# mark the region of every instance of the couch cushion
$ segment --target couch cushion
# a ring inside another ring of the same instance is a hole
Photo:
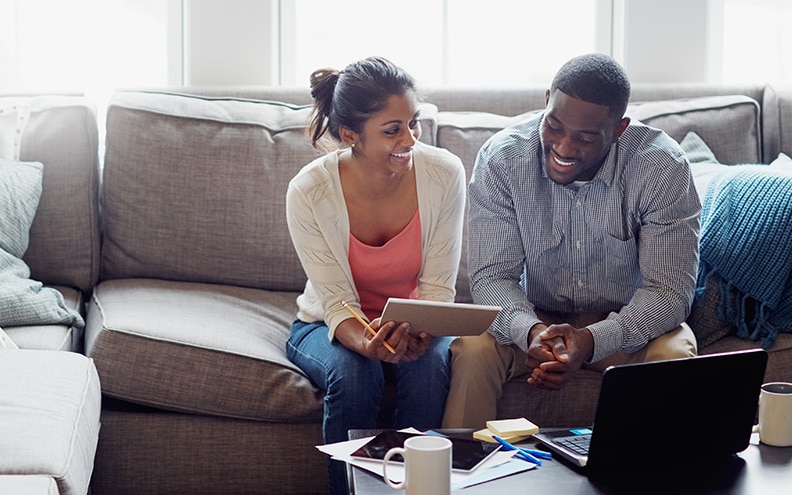
[[[310,145],[306,131],[312,109],[273,102],[205,98],[181,95],[127,92],[115,95],[107,111],[107,150],[104,168],[103,207],[104,246],[102,262],[103,278],[153,277],[171,280],[216,283],[276,290],[303,290],[305,277],[292,245],[285,220],[285,196],[289,180],[305,165],[319,155]],[[432,141],[432,106],[424,109],[425,139]]]
[[[0,434],[4,444],[0,452],[0,475],[27,475],[46,476],[56,479],[60,495],[88,493],[100,428],[100,409],[101,395],[98,375],[92,361],[80,354],[70,352],[21,350],[17,351],[4,351],[0,363]]]
[[[143,279],[101,281],[95,290],[89,307],[86,334],[87,353],[96,361],[105,394],[132,402],[171,410],[254,420],[290,422],[320,421],[322,414],[322,393],[287,359],[285,351],[290,325],[296,314],[296,293],[276,292],[228,286]]]
[[[30,106],[28,102],[18,98],[0,98],[0,158],[15,160],[20,160],[20,155],[21,141],[24,130],[28,122],[30,113]]]
[[[31,115],[22,140],[21,160],[41,162],[44,166],[42,192],[36,216],[30,230],[30,244],[24,258],[30,268],[32,277],[47,284],[70,286],[88,292],[98,279],[100,242],[98,197],[99,191],[98,131],[95,108],[90,101],[82,97],[56,96],[30,97]]]
[[[165,94],[119,93],[112,99],[107,116],[107,146],[102,197],[104,242],[102,257],[102,278],[156,277],[170,280],[217,283],[283,290],[297,290],[304,286],[305,278],[289,238],[285,217],[285,194],[288,182],[301,167],[317,156],[304,135],[311,108],[263,102],[216,100]]]
[[[29,267],[20,257],[28,249],[29,229],[37,208],[41,191],[42,164],[34,162],[20,162],[0,158],[0,288],[0,327],[22,325],[64,324],[68,326],[73,324],[82,327],[83,321],[79,313],[66,306],[62,296],[58,291],[43,286],[41,282],[31,279]]]
[[[648,125],[662,129],[678,142],[683,140],[688,132],[695,131],[709,146],[721,164],[762,163],[762,140],[760,107],[757,101],[749,97],[741,95],[729,95],[631,104],[628,108],[627,115]]]

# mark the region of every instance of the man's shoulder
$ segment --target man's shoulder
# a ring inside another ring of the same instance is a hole
[[[527,119],[511,125],[500,130],[490,137],[482,147],[482,152],[492,157],[497,157],[503,159],[515,156],[525,156],[538,148],[540,144],[539,133],[539,124],[541,120],[541,112]]]
[[[632,120],[618,141],[628,150],[634,153],[643,154],[647,153],[665,155],[677,160],[684,155],[677,141],[661,129],[646,125],[638,121]]]

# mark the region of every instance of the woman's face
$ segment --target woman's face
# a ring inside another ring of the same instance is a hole
[[[385,107],[367,120],[355,144],[354,153],[357,158],[362,158],[375,166],[379,166],[393,173],[403,173],[412,169],[412,148],[421,136],[421,129],[418,119],[419,114],[417,97],[413,91],[406,94],[389,96]]]

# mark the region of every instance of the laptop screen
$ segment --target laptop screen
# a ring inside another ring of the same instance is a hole
[[[748,445],[758,406],[758,398],[767,360],[767,353],[760,349],[700,356],[692,358],[611,367],[604,372],[587,464],[590,470],[609,470],[640,467],[644,465],[668,462],[679,463],[706,463],[744,450]]]

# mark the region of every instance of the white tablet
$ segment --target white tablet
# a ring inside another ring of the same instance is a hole
[[[389,298],[382,315],[382,321],[409,322],[415,333],[423,331],[434,336],[460,336],[479,335],[485,332],[500,312],[501,307],[495,306],[459,303],[453,303],[411,299]]]

